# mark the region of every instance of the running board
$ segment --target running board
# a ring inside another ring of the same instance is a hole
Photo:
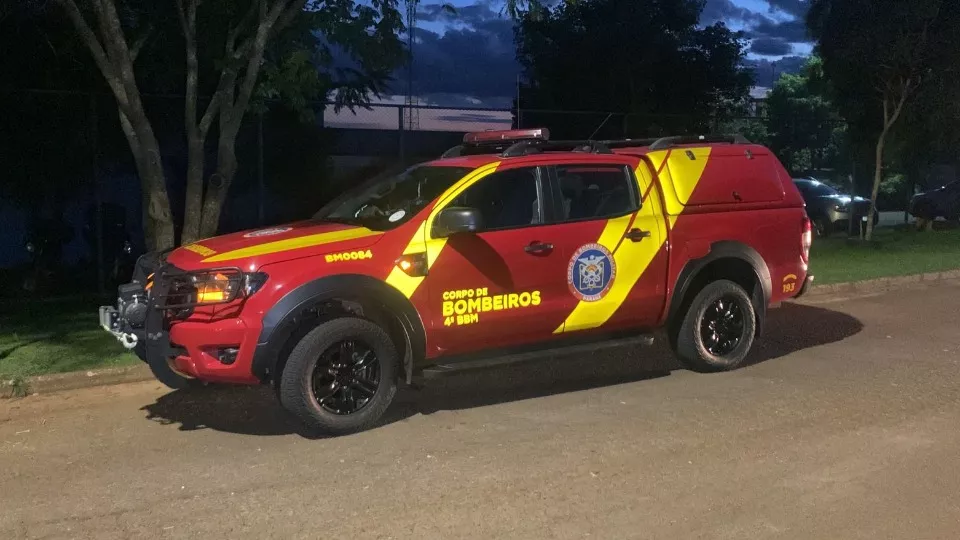
[[[624,338],[612,339],[572,345],[561,345],[548,348],[516,353],[509,353],[495,356],[452,361],[434,365],[424,369],[421,373],[422,378],[429,379],[462,372],[513,364],[540,359],[550,356],[559,355],[593,354],[598,351],[637,346],[651,346],[654,342],[654,337],[650,335],[641,335]]]

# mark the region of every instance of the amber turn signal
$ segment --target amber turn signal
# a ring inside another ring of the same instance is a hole
[[[428,275],[428,269],[426,253],[415,253],[411,254],[406,254],[397,259],[396,264],[404,273],[412,277],[422,277]]]

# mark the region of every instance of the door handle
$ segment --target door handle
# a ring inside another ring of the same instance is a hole
[[[541,241],[535,241],[530,244],[524,247],[524,249],[527,253],[535,255],[542,255],[549,254],[554,248],[553,244],[540,242]]]
[[[633,228],[625,234],[625,238],[626,238],[634,242],[639,242],[645,238],[649,238],[651,235],[650,231],[647,231],[636,228]]]

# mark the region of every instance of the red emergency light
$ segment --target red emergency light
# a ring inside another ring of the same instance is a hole
[[[464,135],[463,142],[467,144],[473,144],[488,143],[502,141],[540,140],[545,141],[549,140],[550,135],[548,129],[544,128],[536,128],[534,129],[488,131],[468,133]]]

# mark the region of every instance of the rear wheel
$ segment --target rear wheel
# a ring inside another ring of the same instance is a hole
[[[813,228],[816,236],[820,238],[828,236],[831,232],[832,227],[830,221],[823,217],[819,217],[813,220]]]
[[[681,362],[689,369],[701,372],[715,372],[735,369],[743,363],[751,349],[756,335],[756,319],[755,310],[750,298],[741,286],[731,281],[721,280],[710,283],[697,294],[685,315],[677,336],[676,352]]]
[[[391,403],[396,392],[396,383],[398,356],[394,345],[386,332],[374,323],[359,318],[341,318],[324,323],[306,334],[291,352],[281,376],[279,394],[282,405],[308,426],[325,434],[340,435],[367,429],[377,422]]]

